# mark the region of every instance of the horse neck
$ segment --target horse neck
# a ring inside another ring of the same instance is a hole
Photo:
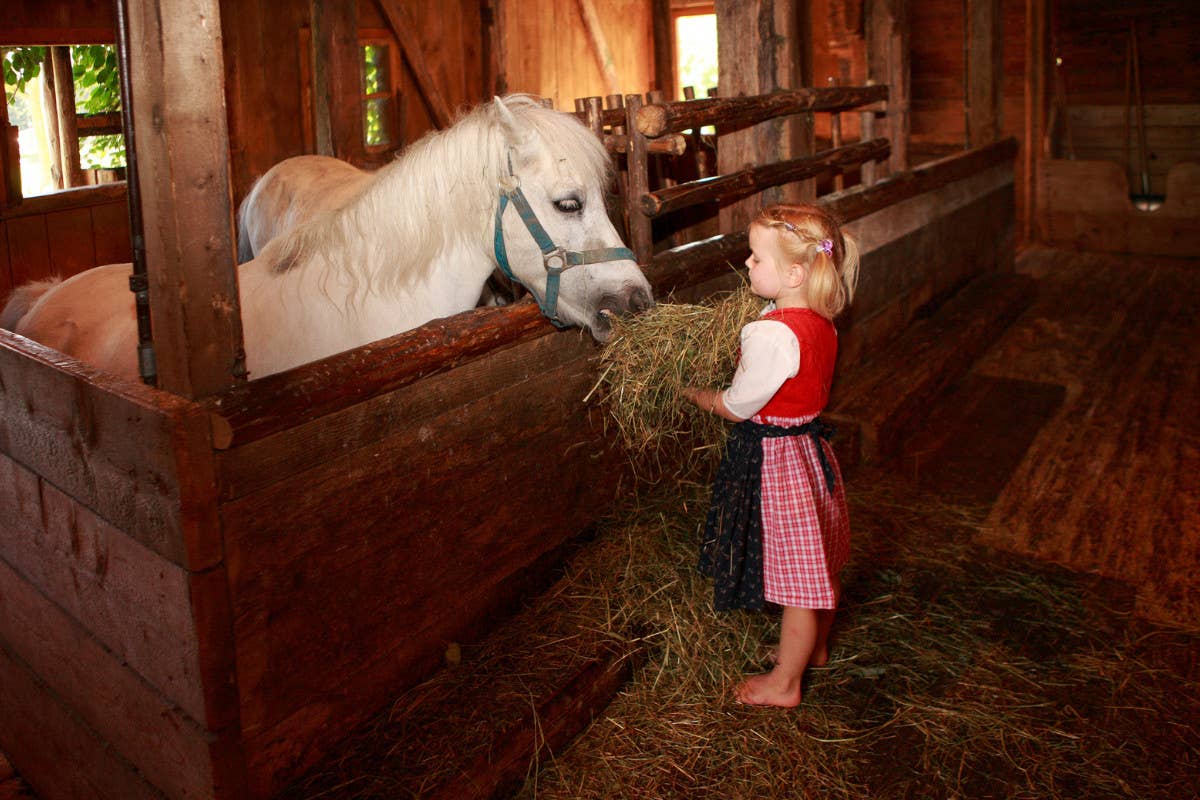
[[[352,202],[307,232],[308,240],[299,245],[299,260],[321,270],[341,269],[350,272],[340,278],[382,294],[425,294],[435,270],[453,268],[452,280],[483,283],[495,265],[491,253],[492,219],[498,199],[496,163],[502,158],[495,146],[479,147],[481,137],[455,142],[452,129],[428,136],[413,145],[400,158],[377,171],[362,193]],[[451,173],[445,167],[450,164],[462,166]]]

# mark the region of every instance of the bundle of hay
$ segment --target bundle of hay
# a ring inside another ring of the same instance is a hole
[[[644,314],[614,319],[613,335],[600,356],[600,376],[589,397],[599,397],[609,412],[607,417],[642,476],[658,476],[667,457],[676,458],[684,448],[719,454],[729,424],[715,415],[698,409],[680,394],[684,386],[725,387],[730,383],[736,364],[740,329],[759,315],[764,303],[744,285],[731,293],[718,295],[701,304],[660,303]]]

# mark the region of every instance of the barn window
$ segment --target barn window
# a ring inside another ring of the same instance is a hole
[[[395,86],[396,68],[394,46],[387,38],[360,39],[362,57],[361,63],[363,143],[368,152],[390,149],[400,144],[397,122],[397,106]]]
[[[674,33],[676,60],[675,68],[676,82],[676,97],[682,100],[684,88],[693,88],[696,97],[705,97],[710,89],[716,89],[718,79],[717,34],[716,16],[712,4],[686,3],[673,8]]]
[[[5,101],[2,113],[5,152],[2,161],[9,205],[25,197],[49,194],[64,189],[124,180],[125,158],[120,112],[120,91],[115,47],[110,44],[78,44],[72,45],[38,46],[27,45],[2,47]]]

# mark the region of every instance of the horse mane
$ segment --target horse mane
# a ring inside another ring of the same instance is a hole
[[[485,103],[461,114],[450,128],[428,133],[401,152],[393,162],[379,169],[357,197],[343,207],[316,218],[273,240],[262,252],[274,272],[312,268],[322,268],[321,286],[333,281],[349,285],[349,300],[372,293],[395,293],[430,273],[438,255],[452,248],[480,253],[481,258],[492,258],[490,250],[480,250],[481,232],[490,230],[499,198],[499,184],[508,172],[508,147],[501,114],[494,103]],[[518,94],[503,97],[504,106],[552,155],[585,182],[608,183],[612,163],[601,141],[572,115],[544,107],[535,96]]]

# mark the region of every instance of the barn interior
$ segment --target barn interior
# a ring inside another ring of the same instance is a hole
[[[1200,15],[1184,0],[750,0],[217,1],[7,0],[0,31],[4,53],[38,51],[40,104],[1,111],[0,290],[132,259],[144,238],[160,367],[157,386],[132,385],[0,330],[0,686],[0,797],[119,797],[1188,797],[1200,768],[1200,329],[1192,312],[1200,298]],[[292,155],[325,154],[377,169],[467,108],[508,93],[533,93],[607,137],[617,161],[612,214],[663,302],[699,300],[736,286],[749,216],[766,202],[817,201],[839,213],[867,251],[859,299],[838,326],[844,341],[830,414],[837,424],[856,538],[830,666],[811,673],[798,711],[747,709],[731,701],[730,685],[761,666],[779,625],[774,615],[716,617],[692,561],[712,465],[681,455],[678,475],[644,486],[606,437],[601,406],[584,405],[600,344],[553,328],[527,300],[438,321],[345,358],[250,382],[230,368],[238,327],[159,288],[173,282],[204,298],[235,287],[235,210],[267,168]],[[69,102],[72,45],[116,45],[129,38],[131,109],[93,112]],[[632,132],[638,106],[787,97],[785,110],[738,123],[735,106],[715,106],[712,132],[693,125],[654,140]],[[713,85],[684,85],[679,21],[710,16],[717,32]],[[17,116],[36,108],[53,123],[48,189],[36,190],[20,168],[30,149]],[[124,133],[142,165],[87,166],[72,142]],[[651,218],[637,208],[678,202],[682,188],[736,173],[743,183]],[[775,181],[752,168],[776,163],[795,171]],[[830,160],[859,144],[858,160]]]

